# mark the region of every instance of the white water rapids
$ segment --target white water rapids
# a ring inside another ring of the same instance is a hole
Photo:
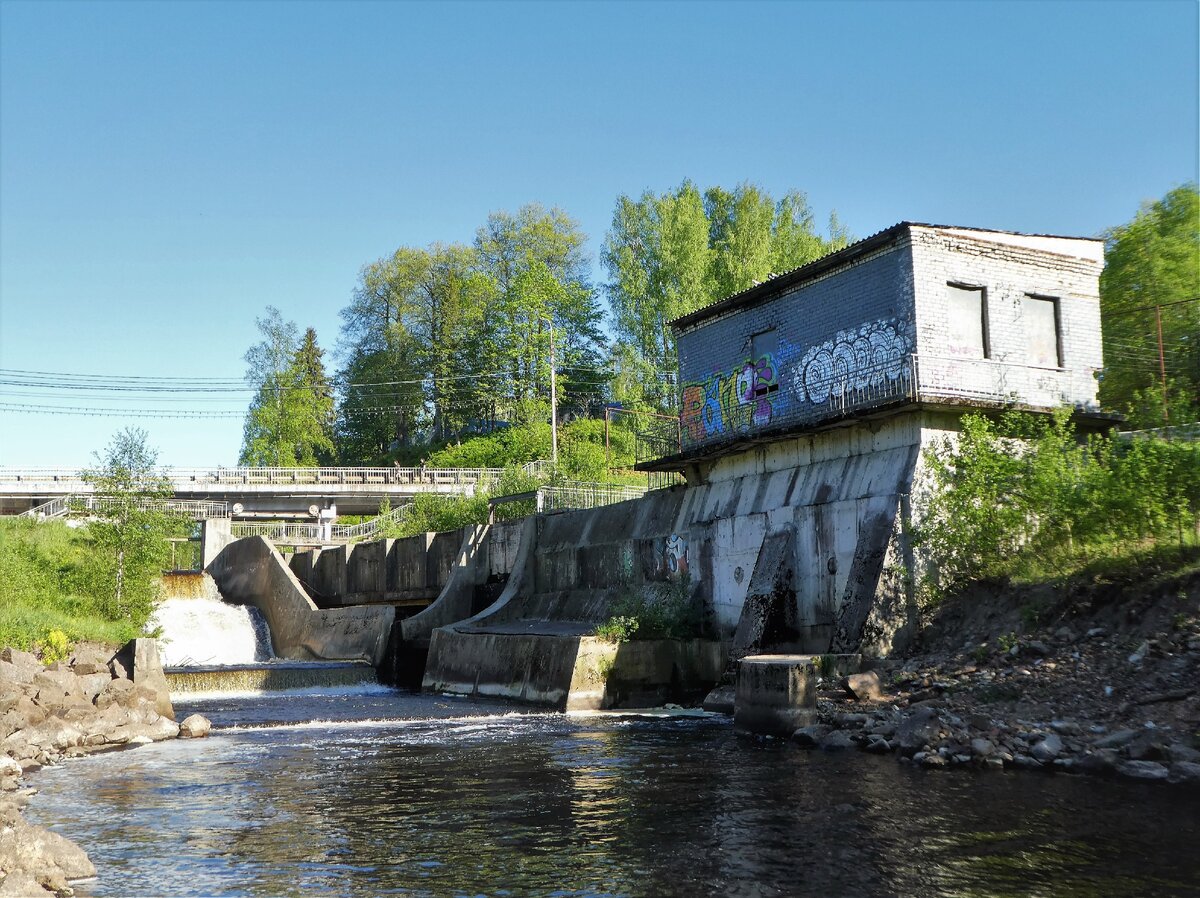
[[[249,664],[271,660],[273,656],[269,630],[260,612],[253,607],[226,603],[221,599],[215,583],[209,575],[190,575],[189,579],[203,577],[200,583],[181,582],[173,583],[163,578],[167,596],[157,607],[150,620],[150,627],[160,627],[162,634],[159,639],[160,656],[165,667],[182,667]]]

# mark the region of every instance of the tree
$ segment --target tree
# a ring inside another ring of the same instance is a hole
[[[1105,364],[1099,391],[1102,404],[1125,414],[1133,426],[1150,427],[1193,421],[1200,417],[1200,196],[1194,183],[1174,189],[1157,202],[1145,204],[1132,221],[1106,232],[1105,269],[1100,278],[1101,307]],[[1158,327],[1161,318],[1163,357],[1160,364]]]
[[[333,460],[333,389],[324,369],[323,352],[317,344],[315,331],[310,327],[301,338],[294,322],[284,321],[278,309],[268,306],[266,316],[256,320],[264,339],[246,352],[245,359],[248,364],[246,381],[258,390],[247,413],[240,463],[260,466],[309,467]]]
[[[163,562],[165,538],[172,529],[172,519],[164,505],[172,492],[169,482],[156,470],[157,452],[147,445],[147,432],[137,428],[126,428],[116,434],[103,451],[94,453],[96,467],[83,471],[82,478],[92,485],[99,518],[88,527],[95,543],[111,561],[111,566],[101,573],[113,602],[113,617],[129,619],[140,627],[152,611],[153,575]]]
[[[646,191],[640,198],[618,197],[612,225],[603,246],[602,260],[610,278],[607,287],[614,330],[619,340],[613,359],[619,373],[614,384],[615,396],[630,405],[647,399],[651,405],[668,408],[673,393],[666,378],[677,369],[676,351],[669,321],[845,246],[850,237],[835,215],[830,216],[828,240],[817,234],[805,195],[792,190],[777,202],[755,184],[744,183],[731,190],[714,186],[701,193],[694,183],[685,180],[677,189],[658,196]]]

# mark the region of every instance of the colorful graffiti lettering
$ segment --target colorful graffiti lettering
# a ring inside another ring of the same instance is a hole
[[[773,412],[772,403],[777,393],[779,380],[778,367],[772,355],[767,353],[726,374],[715,374],[704,382],[685,385],[682,392],[681,421],[686,441],[695,442],[721,434],[743,432],[769,423]]]

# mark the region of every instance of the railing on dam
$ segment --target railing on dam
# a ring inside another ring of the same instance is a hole
[[[408,514],[410,505],[403,505],[377,517],[357,524],[347,525],[294,522],[244,522],[236,521],[231,524],[231,534],[236,537],[263,536],[273,543],[289,545],[315,545],[333,543],[349,543],[374,539],[383,534],[389,527],[400,524]]]
[[[451,491],[493,483],[503,471],[496,468],[353,467],[321,468],[246,467],[228,468],[184,468],[166,467],[155,471],[177,492],[239,490],[260,488],[285,490],[299,486],[353,488],[407,488],[417,491]],[[78,469],[42,467],[20,468],[0,467],[0,491],[11,493],[68,490],[75,493],[91,492],[92,486]]]

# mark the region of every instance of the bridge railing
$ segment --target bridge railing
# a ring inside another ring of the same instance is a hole
[[[317,545],[333,543],[350,543],[377,538],[389,525],[401,523],[408,514],[410,505],[402,505],[383,515],[354,525],[326,525],[308,522],[250,522],[234,521],[231,525],[232,535],[239,538],[260,535],[265,536],[270,542],[295,545]]]
[[[155,510],[199,520],[231,517],[228,503],[222,501],[163,499],[143,499],[135,500],[134,505],[140,510]],[[121,500],[111,497],[64,495],[23,512],[20,516],[40,519],[64,516],[72,512],[93,513],[102,513],[118,504]]]
[[[156,474],[164,478],[178,491],[218,487],[317,485],[322,486],[356,486],[454,488],[488,484],[497,480],[503,471],[497,468],[354,467],[314,468],[252,467],[222,468],[187,468],[165,467],[156,470]],[[92,485],[83,479],[83,472],[77,469],[46,467],[0,467],[0,489],[22,487],[28,489],[43,485],[80,492],[89,492]]]

